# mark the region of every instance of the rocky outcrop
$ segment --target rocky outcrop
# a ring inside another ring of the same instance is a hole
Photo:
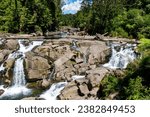
[[[26,57],[25,62],[25,69],[27,76],[27,80],[30,81],[36,81],[41,79],[48,78],[48,76],[50,73],[50,71],[51,65],[49,65],[48,60],[42,57],[38,56],[32,56],[30,53],[30,57],[28,56]]]
[[[1,50],[0,51],[0,64],[12,51],[5,49]]]
[[[3,72],[2,70],[0,74],[1,76],[1,82],[5,83],[4,84],[4,85],[9,86],[12,84],[13,72],[13,68],[15,61],[15,59],[7,59],[4,63],[5,70]]]
[[[105,68],[101,67],[94,69],[87,71],[86,70],[87,75],[87,79],[88,79],[92,87],[93,88],[99,86],[100,83],[102,79],[106,76],[109,71]]]
[[[54,63],[57,68],[61,67],[61,66],[73,57],[74,53],[70,52],[67,52],[67,53],[55,61]]]
[[[19,45],[17,40],[11,39],[9,40],[7,40],[5,44],[5,48],[9,49],[10,50],[14,50],[18,49]]]
[[[72,100],[81,99],[79,100],[84,99],[82,100],[86,99],[87,100],[98,99],[99,92],[100,88],[100,83],[103,78],[107,75],[108,71],[107,69],[103,68],[95,68],[97,69],[90,70],[86,72],[87,74],[86,78],[80,79],[73,81],[72,81],[69,83],[68,84],[64,89],[59,96],[59,99],[64,100]]]
[[[61,93],[58,97],[58,99],[63,100],[87,100],[95,99],[97,98],[96,94],[97,96],[97,90],[98,92],[99,88],[95,88],[92,90],[90,89],[89,82],[87,79],[79,79],[81,80],[76,80],[69,83],[68,84],[61,92]]]
[[[107,49],[109,48],[103,45],[92,45],[89,49],[89,54],[90,52],[89,56],[88,61],[90,65],[97,64],[102,64],[106,62],[107,60],[106,61],[107,56],[110,56],[110,49]]]
[[[40,55],[44,57],[47,57],[51,59],[56,60],[62,56],[70,50],[70,48],[68,44],[64,45],[63,43],[56,43],[48,42],[43,45],[38,47],[34,50],[34,52],[39,54]]]

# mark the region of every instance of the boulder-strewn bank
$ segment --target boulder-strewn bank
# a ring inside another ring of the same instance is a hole
[[[43,44],[35,48],[31,51],[26,53],[26,56],[24,62],[24,68],[27,82],[26,86],[37,90],[38,88],[39,92],[35,91],[33,95],[34,97],[38,97],[39,93],[47,89],[55,82],[67,81],[68,83],[62,91],[58,97],[58,99],[64,100],[81,99],[99,99],[101,92],[101,87],[100,82],[106,75],[110,73],[110,70],[100,66],[108,61],[111,54],[111,48],[106,45],[105,41],[95,40],[76,40],[69,38],[63,38],[61,39],[55,39],[51,40],[51,39],[44,40]],[[15,39],[1,39],[0,41],[2,46],[0,46],[0,63],[4,62],[5,70],[0,73],[0,83],[5,85],[6,87],[12,84],[13,71],[14,65],[14,59],[7,59],[9,54],[18,49],[18,41]],[[29,41],[30,40],[26,39],[24,44],[28,45]],[[83,76],[85,77],[79,78],[73,76]],[[24,98],[27,99],[29,98]]]

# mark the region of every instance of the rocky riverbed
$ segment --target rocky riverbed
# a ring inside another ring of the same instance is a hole
[[[100,83],[103,78],[112,71],[109,69],[102,67],[103,64],[108,62],[111,55],[111,48],[107,45],[105,41],[89,40],[77,40],[70,38],[63,38],[61,39],[51,39],[53,40],[45,39],[40,39],[44,42],[40,45],[35,47],[30,51],[25,53],[25,57],[23,63],[25,75],[26,83],[26,87],[35,90],[31,96],[22,98],[25,99],[40,99],[40,95],[45,91],[51,87],[53,83],[66,82],[68,83],[65,86],[61,91],[57,97],[57,99],[64,100],[71,100],[78,99],[82,100],[87,99],[85,100],[92,99],[98,99],[101,91],[101,87]],[[5,70],[0,70],[0,84],[4,86],[4,87],[8,87],[12,85],[13,79],[13,72],[15,61],[16,60],[12,58],[8,59],[9,54],[14,52],[19,48],[18,39],[10,39],[0,38],[0,63],[1,67],[5,67]],[[24,45],[29,46],[27,45],[33,42],[29,38],[24,40]],[[0,89],[0,95],[4,94],[4,89]],[[119,74],[123,74],[120,71]]]

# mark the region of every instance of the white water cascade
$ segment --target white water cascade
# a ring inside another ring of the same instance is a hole
[[[125,69],[129,63],[136,59],[136,55],[134,49],[136,46],[136,44],[128,44],[124,45],[118,44],[112,44],[111,47],[112,51],[112,55],[108,63],[107,63],[102,66],[107,67],[113,69],[122,68],[120,69]],[[117,48],[121,48],[119,50],[115,49]]]
[[[41,93],[40,98],[44,98],[46,100],[56,100],[58,95],[60,94],[61,90],[65,89],[64,88],[67,84],[67,82],[58,82],[60,83],[56,83],[52,84],[52,85],[49,90],[48,90],[42,94]]]
[[[3,84],[2,86],[1,84],[0,89],[3,89],[4,91],[4,92],[0,97],[0,99],[17,99],[21,97],[29,95],[31,92],[31,90],[27,88],[26,87],[25,85],[26,83],[24,69],[23,63],[24,61],[25,53],[32,50],[35,46],[41,45],[44,42],[40,41],[34,41],[27,46],[25,46],[24,47],[23,42],[22,40],[18,40],[19,44],[20,47],[18,51],[15,52],[10,54],[8,57],[8,59],[13,58],[17,59],[16,60],[14,65],[13,78],[12,86],[10,87],[4,88]],[[5,70],[5,69],[2,65],[4,64],[2,64],[0,70]]]
[[[13,81],[13,85],[17,87],[24,86],[26,82],[25,79],[24,69],[23,64],[23,58],[20,58],[16,60],[15,63],[14,73],[13,78],[14,78]]]
[[[2,63],[0,67],[0,72],[4,70],[5,68]]]

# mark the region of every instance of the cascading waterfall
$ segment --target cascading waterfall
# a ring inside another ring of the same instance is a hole
[[[52,84],[52,85],[49,90],[45,91],[44,93],[40,95],[40,98],[42,98],[46,100],[56,100],[57,98],[57,97],[67,84],[67,82],[58,82],[60,83],[56,83]],[[75,80],[83,79],[86,77],[84,76],[79,75],[76,75],[72,76],[72,79]]]
[[[60,94],[61,90],[65,89],[64,88],[67,84],[67,82],[58,82],[60,83],[56,83],[52,84],[52,85],[49,90],[48,90],[42,94],[41,93],[40,98],[44,98],[46,100],[56,100],[58,95]]]
[[[28,95],[31,93],[31,90],[27,88],[26,87],[25,85],[26,83],[24,69],[23,63],[25,55],[26,52],[31,51],[34,47],[42,44],[44,42],[40,41],[34,41],[27,46],[25,46],[24,47],[23,42],[22,40],[18,40],[19,44],[20,47],[18,51],[15,52],[10,54],[8,57],[8,59],[13,58],[17,59],[16,60],[14,65],[13,78],[13,82],[11,87],[3,88],[2,84],[0,87],[0,89],[4,89],[4,93],[0,96],[0,99],[18,99]],[[4,64],[2,64],[0,70],[5,70],[5,69],[2,65]]]
[[[136,59],[137,56],[136,55],[134,49],[136,46],[136,44],[127,44],[123,45],[119,44],[112,44],[111,47],[112,51],[112,55],[109,62],[103,65],[105,67],[107,67],[113,69],[122,68],[120,69],[125,69],[129,63],[133,61],[135,59]],[[121,48],[117,50],[116,48]]]
[[[25,79],[24,69],[23,64],[23,58],[20,58],[16,60],[15,63],[14,73],[12,74],[14,74],[13,77],[14,78],[13,81],[13,85],[17,87],[24,86],[26,82]]]

